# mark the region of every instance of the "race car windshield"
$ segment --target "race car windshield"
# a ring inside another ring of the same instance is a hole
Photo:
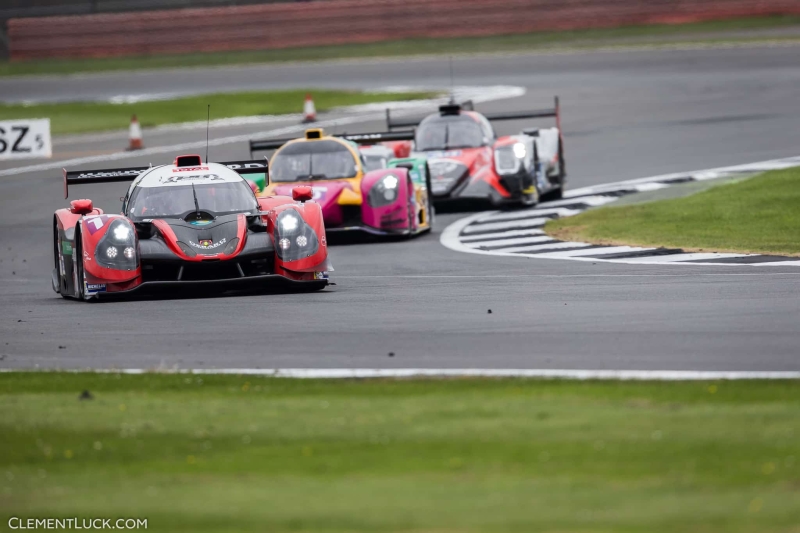
[[[416,134],[416,150],[421,151],[440,150],[481,147],[485,144],[483,133],[478,123],[467,116],[454,115],[452,116],[439,116],[428,118],[421,123]]]
[[[351,152],[341,142],[321,140],[312,142],[297,142],[286,145],[271,159],[270,178],[271,182],[292,182],[313,179],[340,179],[356,177],[358,170],[358,164]]]
[[[243,212],[255,212],[258,206],[252,191],[245,181],[205,184],[195,184],[193,189],[191,184],[176,186],[152,187],[138,187],[134,190],[129,203],[128,212],[129,216],[139,218],[177,218],[195,210],[205,211],[218,215]]]
[[[382,169],[387,167],[388,160],[386,157],[379,155],[363,155],[365,170],[368,172],[374,170]]]

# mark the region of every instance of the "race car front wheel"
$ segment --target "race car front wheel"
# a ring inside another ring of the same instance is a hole
[[[426,215],[427,217],[428,227],[432,229],[435,217],[435,212],[433,200],[431,174],[428,163],[425,163],[427,198]]]
[[[559,138],[558,151],[559,173],[559,185],[557,189],[550,194],[550,199],[555,200],[559,200],[563,198],[564,187],[565,185],[566,172],[563,143],[561,138]]]
[[[75,243],[73,251],[73,262],[75,299],[85,300],[84,287],[85,287],[84,278],[85,278],[83,261],[82,238],[80,233],[76,227],[75,238]]]

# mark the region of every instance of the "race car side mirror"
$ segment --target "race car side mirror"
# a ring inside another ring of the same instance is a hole
[[[292,189],[292,197],[295,201],[304,202],[313,199],[313,191],[312,187],[308,186],[297,186]]]
[[[78,199],[70,202],[71,208],[71,212],[75,214],[84,215],[93,212],[93,204],[92,200],[88,199]]]

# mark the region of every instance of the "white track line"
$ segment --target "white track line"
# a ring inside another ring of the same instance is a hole
[[[634,252],[654,250],[656,248],[639,248],[627,246],[608,246],[610,247],[567,251],[563,252],[555,252],[540,255],[549,258],[560,258],[564,259],[568,258],[585,256],[606,255],[620,253],[629,253]]]
[[[533,237],[522,237],[502,239],[485,242],[479,242],[467,243],[468,246],[475,247],[489,246],[499,248],[512,245],[535,244],[555,241],[552,237],[546,236],[535,236]]]
[[[187,370],[179,369],[111,369],[89,370],[64,370],[64,372],[76,373],[80,372],[122,374],[161,374],[240,375],[303,379],[367,379],[374,378],[455,377],[530,378],[566,379],[577,380],[689,381],[730,380],[800,380],[800,371],[692,371],[670,370],[584,370],[562,369],[441,369],[419,368],[384,369],[347,368],[309,369],[291,369],[224,368]],[[31,372],[23,369],[0,369],[3,373],[24,372]],[[48,370],[36,372],[54,372]]]
[[[658,255],[646,257],[639,257],[634,260],[639,264],[654,263],[684,262],[685,261],[709,261],[717,259],[722,259],[744,257],[748,257],[753,256],[747,254],[725,253],[680,253],[676,254],[672,254]],[[647,249],[636,249],[643,251]]]
[[[0,177],[42,171],[72,167],[94,163],[119,160],[156,154],[168,153],[172,154],[187,150],[196,150],[205,147],[207,143],[203,140],[166,146],[158,146],[133,152],[125,151],[84,157],[0,170]],[[383,120],[385,116],[385,108],[400,109],[395,113],[398,117],[416,113],[421,108],[430,107],[438,103],[446,103],[447,99],[437,99],[405,102],[388,102],[351,106],[343,110],[357,113],[356,115],[316,122],[314,127],[332,127],[374,120]],[[484,87],[457,87],[455,91],[458,100],[471,100],[475,102],[485,102],[518,97],[524,95],[526,91],[524,87],[499,85]],[[286,127],[264,131],[212,139],[207,145],[216,146],[234,143],[245,142],[258,137],[274,137],[301,132],[308,128],[308,124],[295,124]],[[229,126],[239,120],[244,124],[251,123],[259,123],[259,117],[243,117],[224,120]],[[183,125],[171,125],[175,127],[185,127],[192,129],[195,123],[187,123]],[[205,127],[205,122],[197,123]],[[267,123],[273,119],[267,117]]]
[[[593,207],[597,207],[603,205],[616,201],[619,198],[612,196],[591,195],[593,196],[569,197],[565,197],[565,199],[554,201],[550,201],[542,204],[542,207],[565,207],[573,205],[582,204]],[[606,193],[617,192],[614,188],[606,191]]]
[[[0,170],[0,177],[20,174],[81,166],[94,163],[113,161],[158,154],[168,153],[173,154],[185,151],[202,149],[207,145],[206,140],[164,146],[158,146],[132,152],[118,152],[84,157]],[[208,142],[208,146],[219,146],[234,143],[246,143],[255,138],[264,137],[274,137],[302,132],[308,127],[303,124],[296,124],[291,126],[259,132],[213,139]],[[351,124],[365,121],[382,119],[386,116],[382,113],[375,114],[341,118],[322,121],[315,123],[315,127],[330,127]]]
[[[549,250],[553,250],[573,248],[581,248],[593,246],[592,244],[580,242],[569,242],[553,240],[551,243],[527,246],[523,246],[504,248],[499,250],[508,253],[513,253],[536,252]]]
[[[537,227],[541,227],[551,219],[544,217],[539,218],[534,218],[517,221],[490,223],[484,223],[466,228],[464,231],[465,234],[473,234],[485,231],[494,230],[517,229]]]
[[[467,244],[496,239],[510,237],[535,236],[540,235],[544,235],[544,231],[539,229],[525,229],[523,230],[513,230],[481,234],[474,236],[466,236],[461,238],[462,242]]]
[[[560,217],[565,217],[575,215],[581,212],[580,210],[570,209],[562,207],[558,207],[548,208],[544,207],[540,208],[535,208],[522,211],[518,211],[494,214],[498,212],[487,213],[476,221],[476,225],[486,221],[502,221],[519,220],[539,216],[545,216],[552,215]],[[550,204],[541,204],[545,206]]]

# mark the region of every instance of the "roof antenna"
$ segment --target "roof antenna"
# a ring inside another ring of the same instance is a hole
[[[206,155],[205,162],[208,163],[209,140],[210,115],[210,104],[207,104],[207,138]]]
[[[449,58],[449,66],[451,86],[450,101],[451,105],[456,103],[455,99],[454,88],[454,84],[453,61],[452,54]]]

